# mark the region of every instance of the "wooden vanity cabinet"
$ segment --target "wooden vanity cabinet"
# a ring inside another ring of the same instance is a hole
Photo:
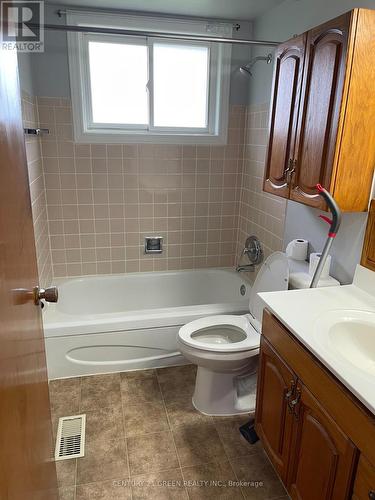
[[[370,495],[375,481],[375,469],[368,465],[375,459],[375,419],[317,359],[273,316],[265,309],[263,323],[258,380],[255,428],[267,454],[278,473],[292,499],[313,500],[375,499]]]
[[[256,417],[256,430],[268,455],[292,498],[305,500],[328,499],[342,500],[349,497],[352,470],[356,454],[356,448],[319,403],[303,383],[297,381],[297,376],[272,348],[266,339],[262,337],[259,372]]]
[[[325,203],[317,193],[316,184],[320,183],[330,191],[344,211],[367,211],[375,160],[375,133],[370,124],[375,121],[375,92],[373,84],[375,61],[375,10],[355,9],[350,12],[313,29],[279,46],[276,55],[270,122],[269,141],[265,172],[264,187],[265,191],[317,208],[326,209]]]

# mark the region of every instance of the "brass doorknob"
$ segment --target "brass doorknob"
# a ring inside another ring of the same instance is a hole
[[[45,300],[47,302],[52,302],[56,303],[58,300],[58,291],[57,287],[53,286],[49,287],[45,289],[38,286],[37,285],[34,289],[34,301],[37,306],[39,304],[41,300]]]

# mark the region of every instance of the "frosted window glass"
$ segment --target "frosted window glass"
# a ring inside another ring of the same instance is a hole
[[[154,125],[166,127],[187,127],[203,128],[207,127],[208,79],[209,51],[207,47],[156,43],[154,47],[153,57],[154,61]]]
[[[89,42],[89,59],[93,121],[97,123],[128,124],[144,125],[148,123],[148,99],[146,86],[148,79],[148,48],[143,45],[93,42]]]

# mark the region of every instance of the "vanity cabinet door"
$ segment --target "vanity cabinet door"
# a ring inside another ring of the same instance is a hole
[[[325,203],[319,195],[315,187],[318,182],[329,189],[331,185],[337,133],[343,90],[346,66],[346,55],[351,14],[349,13],[309,31],[307,35],[306,54],[297,136],[295,158],[295,170],[293,174],[290,195],[290,199],[318,208],[325,208]]]
[[[293,39],[279,46],[275,54],[275,62],[272,105],[270,112],[270,125],[268,151],[266,163],[264,186],[265,191],[287,198],[289,197],[288,170],[293,162],[299,104],[303,71],[306,37],[306,33]]]
[[[269,458],[270,458],[283,481],[286,482],[293,418],[288,406],[288,400],[292,395],[297,381],[295,375],[276,353],[271,347],[269,343],[262,336],[259,367],[258,374],[257,401],[255,423],[256,432],[260,438]]]
[[[356,447],[337,425],[334,420],[330,417],[312,394],[303,384],[299,382],[296,391],[296,398],[298,402],[294,407],[294,419],[290,466],[288,476],[287,487],[292,499],[305,500],[344,500],[350,497],[353,473],[357,454]]]
[[[363,454],[360,457],[354,486],[354,490],[352,500],[375,500],[375,466],[368,461]]]

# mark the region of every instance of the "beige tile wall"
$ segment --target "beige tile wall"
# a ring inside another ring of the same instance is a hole
[[[74,144],[70,102],[65,99],[40,97],[36,99],[24,93],[22,101],[25,126],[49,128],[51,133],[41,139],[27,135],[26,145],[40,280],[42,284],[50,284],[53,277],[75,276],[88,274],[180,269],[236,265],[247,235],[256,234],[263,244],[266,256],[276,250],[281,250],[286,205],[284,200],[262,192],[262,185],[267,139],[268,104],[253,106],[231,106],[228,146],[190,146],[143,144],[118,145]],[[164,251],[162,255],[144,255],[143,244],[145,235],[160,235],[164,237]]]
[[[275,251],[282,249],[286,201],[262,191],[268,133],[268,125],[269,103],[259,104],[247,107],[246,118],[245,141],[239,210],[237,250],[237,255],[241,254],[247,235],[254,234],[258,236],[263,245],[265,256]]]
[[[50,129],[50,134],[41,140],[53,268],[53,275],[57,277],[104,273],[115,273],[234,265],[238,225],[240,186],[242,175],[243,141],[246,108],[242,106],[231,106],[228,145],[220,147],[140,144],[122,145],[75,144],[72,139],[72,122],[70,102],[66,99],[38,97],[38,110],[41,127]],[[164,253],[158,256],[143,255],[143,244],[145,235],[160,235],[164,237]]]
[[[48,227],[44,178],[39,137],[27,135],[25,141],[31,198],[35,237],[38,269],[40,286],[47,286],[51,284],[52,278],[52,266]],[[22,109],[24,126],[28,128],[34,128],[38,126],[38,112],[35,98],[26,93],[22,93]]]

